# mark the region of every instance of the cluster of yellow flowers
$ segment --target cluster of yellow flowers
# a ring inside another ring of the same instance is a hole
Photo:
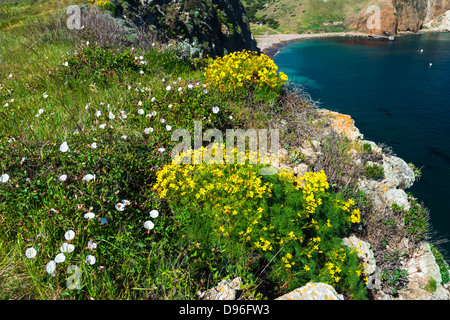
[[[343,202],[341,207],[343,210],[348,212],[351,213],[350,217],[347,219],[352,223],[360,223],[361,219],[360,210],[357,208],[355,208],[351,210],[351,207],[355,205],[355,204],[354,200],[350,199],[346,202]]]
[[[210,59],[204,73],[207,82],[220,89],[226,91],[232,91],[237,88],[254,85],[258,87],[269,89],[280,87],[285,84],[289,78],[282,72],[277,73],[278,68],[272,59],[263,53],[259,55],[255,52],[245,50],[231,53],[223,57],[219,57],[215,59]]]
[[[111,0],[88,0],[88,2],[89,2],[96,5],[96,6],[101,8],[104,9],[108,9],[112,5],[110,1]]]

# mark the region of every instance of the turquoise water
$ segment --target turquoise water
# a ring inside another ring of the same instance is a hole
[[[289,76],[290,80],[302,84],[313,99],[320,101],[320,107],[351,115],[365,139],[391,146],[394,153],[406,161],[422,167],[422,179],[409,189],[430,211],[432,230],[435,234],[432,240],[450,239],[450,44],[450,34],[438,33],[432,34],[410,35],[396,38],[394,42],[383,39],[346,38],[309,39],[296,42],[283,47],[274,59],[279,68]],[[450,256],[450,241],[440,245],[448,259]]]

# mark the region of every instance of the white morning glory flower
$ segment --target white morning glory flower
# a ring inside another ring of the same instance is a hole
[[[66,258],[64,254],[65,253],[60,253],[57,255],[56,256],[54,261],[57,263],[61,263],[64,262]]]
[[[48,98],[48,95],[45,91],[43,94],[43,98]]]
[[[120,211],[124,211],[125,207],[125,204],[121,203],[119,203],[115,205],[116,210]]]
[[[144,110],[143,109],[139,109],[138,112],[138,114],[142,115],[143,113],[144,115]]]
[[[55,272],[56,268],[56,262],[52,260],[47,263],[46,268],[47,273],[52,274]]]
[[[116,119],[115,118],[115,116],[110,110],[109,114],[109,118],[112,120]]]
[[[164,119],[159,120],[162,122],[160,123],[165,123],[166,120]]]
[[[167,91],[170,91],[171,90],[171,86],[169,84],[166,88]]]
[[[85,181],[90,181],[94,179],[95,179],[96,176],[91,174],[88,174],[84,176],[82,180]]]
[[[94,265],[96,261],[95,256],[91,255],[87,255],[89,256],[86,256],[85,263],[90,265]]]
[[[25,256],[29,259],[31,259],[35,257],[37,253],[36,248],[35,250],[32,246],[31,248],[28,248],[25,252]]]
[[[63,243],[60,248],[60,251],[63,253],[70,253],[74,251],[75,247],[73,244],[65,243]],[[56,257],[55,260],[56,262]]]
[[[88,249],[93,250],[95,250],[97,248],[97,244],[95,243],[91,240],[90,239],[87,245]]]
[[[167,125],[166,128],[167,131],[171,131],[172,127],[169,125]]]
[[[98,128],[105,129],[106,125],[107,124],[103,124],[98,126],[100,127]]]
[[[62,152],[66,152],[70,150],[69,149],[67,142],[63,142],[60,147],[60,151]]]
[[[172,103],[171,105],[170,103],[168,106],[169,109],[173,107]]]
[[[193,85],[192,84],[188,84],[188,88],[191,89],[193,88]]]
[[[95,114],[98,118],[99,117],[102,115],[101,111],[97,110]]]
[[[157,114],[156,110],[155,112],[154,110],[152,113],[153,116],[156,116]]]
[[[66,240],[71,241],[69,240],[73,240],[75,236],[75,232],[72,230],[70,230],[66,232],[64,236]]]
[[[154,223],[152,221],[148,220],[149,221],[145,221],[144,226],[147,230],[152,230],[154,227]]]
[[[216,107],[212,107],[212,112],[215,114],[217,114],[219,111],[220,110],[219,107],[215,106]]]
[[[150,211],[150,216],[153,218],[157,218],[159,216],[159,212],[157,210],[154,210]]]
[[[58,178],[59,181],[62,182],[66,181],[67,177],[68,176],[64,174],[62,175]]]
[[[9,180],[10,176],[8,174],[4,174],[0,176],[0,182],[5,183]]]
[[[85,214],[84,217],[84,218],[89,220],[95,217],[95,214],[93,212],[89,212]]]
[[[95,142],[91,144],[91,148],[96,149],[97,147],[97,143]]]
[[[158,148],[158,151],[161,153],[165,151],[165,148]]]
[[[122,200],[122,203],[126,206],[131,204],[132,203],[128,200]]]
[[[151,100],[151,102],[154,102],[156,99],[154,96]]]
[[[151,128],[148,128],[144,129],[144,133],[146,134],[150,134],[149,133],[153,132],[153,128],[149,127]]]

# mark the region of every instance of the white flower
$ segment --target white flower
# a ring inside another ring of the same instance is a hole
[[[82,180],[85,181],[90,181],[94,179],[95,179],[96,175],[94,174],[95,175],[89,174],[88,174],[84,176]]]
[[[193,88],[193,85],[192,84],[188,84],[188,88],[191,89]]]
[[[169,84],[166,88],[167,91],[170,91],[171,90],[171,86]]]
[[[165,148],[158,148],[158,151],[161,153],[165,151]]]
[[[86,46],[89,46],[89,41],[86,41]]]
[[[165,123],[166,120],[164,119],[159,120],[162,122],[160,123]]]
[[[215,114],[217,114],[219,111],[220,110],[219,107],[215,106],[216,107],[212,107],[212,112]]]
[[[150,216],[153,218],[157,218],[159,216],[159,212],[157,210],[154,210],[150,211]]]
[[[100,127],[98,128],[105,129],[106,125],[107,124],[103,124],[98,126]]]
[[[70,253],[74,251],[75,247],[73,244],[65,243],[63,243],[60,248],[60,251],[63,253]],[[55,260],[56,262],[56,257]]]
[[[90,265],[94,265],[96,261],[95,256],[91,255],[87,255],[89,256],[86,256],[85,263]]]
[[[128,84],[127,89],[130,90],[131,88],[130,84],[129,86]]]
[[[60,151],[62,152],[66,152],[70,150],[69,149],[67,142],[63,142],[60,147]]]
[[[10,177],[8,174],[4,174],[0,176],[0,182],[4,183],[8,182],[8,181]]]
[[[61,263],[64,262],[66,258],[64,254],[65,253],[60,253],[57,255],[56,256],[54,261],[57,263]]]
[[[152,230],[154,227],[154,223],[152,221],[148,220],[149,221],[145,221],[144,226],[147,230]]]
[[[180,93],[182,91],[182,87],[179,87],[178,90]]]
[[[8,78],[12,78],[13,75],[11,74],[9,74]]]
[[[66,61],[63,65],[67,67],[68,67],[68,62]]]
[[[151,128],[148,128],[144,129],[144,133],[146,134],[150,134],[149,133],[153,132],[153,128],[149,127]]]
[[[95,214],[93,212],[89,212],[85,214],[84,217],[84,218],[89,220],[95,217]]]
[[[31,248],[28,248],[25,252],[25,256],[30,259],[34,258],[35,257],[37,253],[36,248],[35,250],[32,246]]]
[[[138,112],[138,114],[143,115],[144,114],[144,110],[143,109],[139,109]]]
[[[230,114],[229,119],[233,119],[233,116],[231,115]]]
[[[52,260],[47,263],[46,268],[47,273],[52,274],[55,272],[56,266],[56,262]]]
[[[142,101],[139,101],[138,104],[138,106],[142,106]]]
[[[139,55],[139,59],[142,60],[145,58],[141,55],[140,57]]]
[[[122,139],[125,140],[127,139],[127,135],[125,135],[121,136]]]
[[[38,112],[39,115],[43,113],[44,111],[44,109],[39,109]]]
[[[45,91],[43,94],[43,98],[48,98],[48,95]]]
[[[131,204],[132,203],[128,200],[122,200],[122,203],[126,206]]]
[[[75,129],[73,133],[74,135],[79,133],[79,130],[77,129]]]
[[[171,105],[170,103],[168,106],[169,109],[173,107],[172,103]]]
[[[140,70],[140,74],[144,74],[144,71],[142,70]]]
[[[91,240],[90,239],[87,245],[88,249],[93,250],[95,250],[97,248],[97,244],[95,243]]]
[[[9,103],[5,103],[4,107],[8,107],[9,105]]]
[[[156,116],[157,114],[156,110],[155,112],[154,110],[152,113],[153,116]]]
[[[154,102],[156,99],[154,96],[151,100],[151,102]]]
[[[75,232],[72,230],[70,230],[66,232],[64,236],[66,240],[71,241],[69,240],[73,240],[75,236]]]
[[[68,176],[64,174],[62,175],[57,179],[62,182],[66,181],[67,177]]]
[[[120,211],[124,211],[125,207],[125,204],[121,203],[119,203],[115,205],[116,210]]]
[[[102,113],[100,112],[102,111],[97,110],[95,114],[97,117],[100,117]]]
[[[171,131],[172,127],[170,125],[166,125],[166,129],[167,131]]]
[[[96,149],[97,147],[97,143],[95,142],[91,144],[91,148]]]
[[[115,116],[110,110],[109,114],[109,118],[112,120],[116,119],[115,118]]]

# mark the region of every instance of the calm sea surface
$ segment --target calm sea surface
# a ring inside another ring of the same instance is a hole
[[[279,68],[288,75],[290,80],[301,84],[314,100],[318,100],[323,108],[351,115],[365,139],[389,145],[397,156],[422,168],[422,179],[409,189],[430,211],[432,230],[436,235],[431,239],[437,240],[445,238],[450,239],[450,34],[445,33],[402,36],[392,41],[381,39],[347,38],[329,38],[303,40],[282,47],[274,59]],[[448,260],[450,257],[450,241],[439,245]]]

